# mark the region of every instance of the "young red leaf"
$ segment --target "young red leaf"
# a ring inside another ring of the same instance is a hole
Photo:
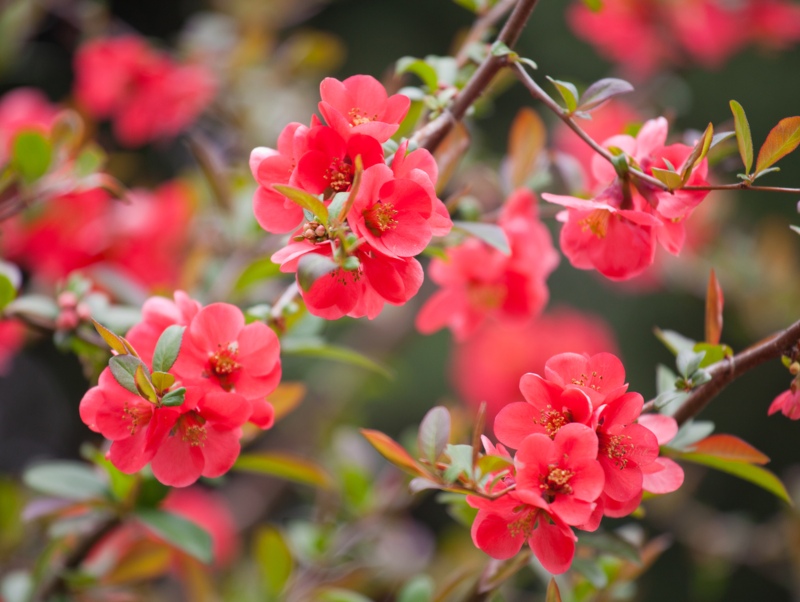
[[[140,363],[135,369],[134,374],[134,381],[139,394],[148,401],[154,404],[158,402],[158,396],[149,375],[145,369],[144,364]]]
[[[370,429],[361,429],[361,433],[378,452],[391,463],[408,472],[417,476],[423,476],[426,474],[402,446],[382,432]]]
[[[722,290],[716,277],[713,268],[710,273],[707,289],[705,315],[705,342],[716,346],[720,340],[723,323],[723,312],[724,298]]]
[[[684,163],[681,170],[681,175],[682,183],[686,184],[691,176],[693,169],[705,158],[713,143],[714,135],[713,125],[709,123],[705,131],[696,143],[691,153]]]
[[[766,139],[759,152],[756,164],[756,173],[759,173],[767,169],[783,157],[795,150],[800,144],[800,116],[784,118],[770,131]]]
[[[753,158],[753,150],[752,137],[749,124],[743,108],[737,101],[731,99],[730,105],[734,118],[735,132],[739,151],[747,174],[749,174],[752,166]]]
[[[705,438],[693,444],[689,448],[690,451],[717,457],[728,460],[763,465],[769,462],[769,457],[738,437],[727,434],[716,434]]]
[[[239,470],[274,476],[303,484],[310,485],[326,489],[332,488],[332,479],[324,469],[315,463],[303,458],[281,452],[256,452],[240,455],[234,465],[234,469]]]
[[[562,602],[562,600],[558,586],[554,578],[551,578],[547,589],[545,602]]]
[[[128,354],[128,349],[124,342],[124,339],[105,327],[92,318],[92,323],[100,336],[109,346],[113,350],[122,355]]]
[[[511,126],[509,134],[508,156],[509,168],[509,178],[512,190],[524,186],[533,173],[546,141],[546,127],[537,112],[530,108],[524,106],[517,114]]]

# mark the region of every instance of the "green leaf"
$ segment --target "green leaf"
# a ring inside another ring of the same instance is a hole
[[[138,367],[143,366],[142,360],[131,355],[118,355],[110,358],[109,363],[109,367],[113,376],[118,383],[127,390],[137,395],[140,394],[136,384],[135,375]]]
[[[417,438],[420,454],[424,458],[434,467],[437,460],[444,450],[449,440],[451,428],[451,419],[449,411],[444,406],[436,406],[427,412],[420,425]]]
[[[52,148],[50,143],[41,133],[33,131],[23,131],[14,138],[12,145],[12,164],[22,177],[25,182],[30,183],[35,182],[47,172],[52,160]]]
[[[333,273],[341,267],[328,257],[317,253],[309,253],[299,259],[297,273],[297,280],[300,287],[307,293],[316,281],[321,278],[326,276],[335,277]]]
[[[453,221],[453,229],[459,231],[472,235],[506,255],[510,255],[511,253],[509,242],[505,232],[499,225],[479,222]]]
[[[752,137],[749,124],[743,108],[737,101],[731,99],[730,105],[734,118],[735,132],[739,151],[747,174],[749,175],[753,161],[753,148]]]
[[[320,339],[313,337],[306,338],[285,338],[281,343],[281,350],[284,354],[333,360],[367,369],[389,379],[393,379],[394,375],[392,371],[382,364],[350,348],[327,344]]]
[[[136,518],[158,537],[173,546],[206,564],[210,564],[213,560],[212,547],[212,539],[208,532],[193,522],[169,512],[153,509],[138,509],[133,513]]]
[[[572,83],[554,79],[548,76],[547,79],[556,87],[564,101],[568,113],[572,113],[576,110],[578,101],[578,92],[576,87]]]
[[[654,177],[667,186],[667,187],[671,192],[682,187],[683,181],[681,175],[674,171],[653,167],[651,170]]]
[[[758,450],[748,443],[735,436],[727,434],[715,434],[694,443],[690,446],[688,451],[716,457],[721,459],[763,465],[768,463],[770,459],[762,452]]]
[[[92,318],[92,322],[96,330],[101,337],[111,349],[122,355],[128,354],[128,348],[125,344],[124,339]]]
[[[388,461],[398,467],[416,476],[426,475],[425,473],[417,463],[402,446],[387,435],[379,431],[368,429],[360,429],[361,433],[376,450]]]
[[[321,224],[327,226],[329,218],[327,207],[316,197],[302,190],[290,186],[274,184],[273,188],[280,193],[302,208],[309,211],[318,219]]]
[[[161,393],[165,391],[174,384],[175,378],[172,374],[156,371],[151,374],[151,380],[155,388]]]
[[[263,257],[255,260],[251,263],[242,271],[233,287],[233,292],[240,293],[259,283],[276,277],[281,274],[279,264],[273,263],[269,257]]]
[[[16,295],[16,289],[10,278],[6,274],[0,273],[0,311],[4,309],[11,301],[13,301]]]
[[[153,356],[152,367],[153,371],[168,372],[175,362],[178,356],[180,349],[184,332],[186,327],[181,325],[173,324],[165,329],[159,337]]]
[[[438,75],[434,67],[429,64],[425,61],[421,59],[413,57],[402,57],[396,61],[396,72],[399,74],[408,73],[412,73],[418,76],[423,82],[430,92],[435,92],[438,88]]]
[[[587,112],[594,110],[608,100],[616,96],[634,91],[633,85],[624,80],[616,78],[605,78],[595,82],[588,87],[581,96],[576,110]]]
[[[449,483],[455,482],[460,476],[466,475],[468,479],[472,477],[473,469],[473,449],[471,445],[462,444],[454,445],[449,443],[446,447],[446,452],[450,460],[450,464],[444,472],[443,477]]]
[[[688,379],[699,369],[704,357],[704,352],[697,353],[692,350],[681,350],[678,354],[676,360],[676,364],[679,374]]]
[[[317,464],[308,460],[291,454],[280,452],[254,452],[240,455],[236,461],[233,468],[237,470],[278,477],[294,482],[326,489],[334,487],[331,478],[325,470]]]
[[[579,557],[575,557],[572,562],[571,568],[583,576],[597,589],[604,589],[608,584],[608,578],[599,563],[591,559]]]
[[[583,4],[593,12],[598,12],[602,10],[603,6],[603,0],[583,0]]]
[[[18,315],[29,316],[33,318],[39,317],[51,319],[57,319],[59,312],[58,307],[51,297],[44,295],[40,295],[26,295],[16,298],[6,306],[5,311],[6,315]]]
[[[706,156],[712,145],[714,140],[714,133],[713,126],[710,122],[703,134],[698,140],[689,156],[684,162],[681,173],[681,178],[682,184],[686,184],[690,178],[693,170]]]
[[[184,403],[185,399],[186,390],[183,386],[179,388],[168,392],[162,397],[161,402],[162,405],[168,407],[175,407],[180,406]]]
[[[404,585],[398,593],[397,598],[397,602],[432,602],[435,589],[435,585],[430,576],[424,574],[415,576]]]
[[[158,403],[158,395],[147,371],[142,362],[136,368],[134,374],[134,379],[139,395],[151,403],[155,404]]]
[[[277,596],[281,593],[289,579],[294,567],[294,563],[289,547],[280,531],[272,526],[262,526],[256,531],[253,542],[253,557],[258,564],[259,572],[268,594],[272,596]]]
[[[759,152],[756,163],[756,174],[759,174],[770,167],[779,160],[795,150],[800,144],[800,116],[782,119],[769,133]]]
[[[23,482],[30,488],[44,494],[66,499],[82,501],[105,496],[107,492],[106,484],[91,467],[78,462],[63,460],[59,461],[50,461],[34,465],[23,472]]]
[[[684,350],[692,351],[696,342],[674,331],[655,328],[654,331],[655,336],[675,355]]]
[[[712,345],[707,343],[699,342],[692,348],[696,352],[704,352],[705,356],[700,365],[701,368],[709,366],[733,355],[733,350],[729,346],[724,344]]]
[[[771,472],[759,466],[738,461],[722,459],[712,455],[693,453],[681,453],[676,456],[684,460],[713,468],[733,475],[750,482],[762,488],[788,503],[790,505],[794,505],[780,479]]]

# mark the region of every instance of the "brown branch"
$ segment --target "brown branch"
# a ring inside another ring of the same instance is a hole
[[[750,347],[732,357],[724,359],[710,366],[707,370],[713,379],[694,390],[684,402],[674,416],[680,426],[695,416],[732,381],[752,369],[770,360],[775,359],[788,352],[800,339],[800,320],[789,327],[765,340]]]
[[[697,186],[685,186],[680,188],[680,190],[699,191],[728,190],[750,190],[770,192],[776,192],[794,194],[800,194],[800,188],[774,187],[758,185],[752,185],[745,181],[732,184]]]
[[[578,125],[569,112],[565,110],[556,102],[537,84],[520,63],[515,63],[512,67],[517,77],[529,91],[533,97],[539,100],[571,129],[588,145],[608,162],[614,165],[614,158],[610,152],[601,146]],[[669,191],[668,187],[662,182],[631,166],[627,171],[639,180],[663,191]]]
[[[508,56],[497,56],[490,54],[479,66],[455,99],[450,108],[445,110],[441,115],[416,132],[412,139],[417,145],[431,151],[435,150],[457,122],[461,121],[468,110],[488,87],[492,80],[499,70],[508,64]],[[511,48],[516,44],[523,29],[536,5],[539,0],[519,0],[496,40]]]

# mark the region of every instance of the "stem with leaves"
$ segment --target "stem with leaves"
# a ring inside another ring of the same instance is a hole
[[[792,348],[800,341],[800,321],[797,321],[786,329],[761,342],[756,344],[733,356],[722,360],[707,368],[712,380],[695,389],[683,403],[674,416],[680,426],[703,410],[713,398],[717,396],[728,384],[750,370],[768,361],[790,353]]]

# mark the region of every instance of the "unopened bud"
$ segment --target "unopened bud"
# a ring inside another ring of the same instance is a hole
[[[315,230],[316,237],[320,237],[325,236],[326,232],[327,232],[325,227],[323,225],[319,225]]]
[[[76,308],[77,316],[83,321],[89,321],[91,317],[91,310],[86,303],[79,303]]]
[[[57,299],[58,306],[63,309],[70,309],[75,308],[78,302],[78,298],[76,294],[71,291],[65,291],[60,294]]]
[[[312,239],[316,238],[316,235],[312,229],[308,228],[304,232],[303,236],[307,239]]]
[[[56,320],[56,326],[57,330],[66,331],[75,329],[79,323],[78,315],[72,310],[65,310],[60,313]]]

